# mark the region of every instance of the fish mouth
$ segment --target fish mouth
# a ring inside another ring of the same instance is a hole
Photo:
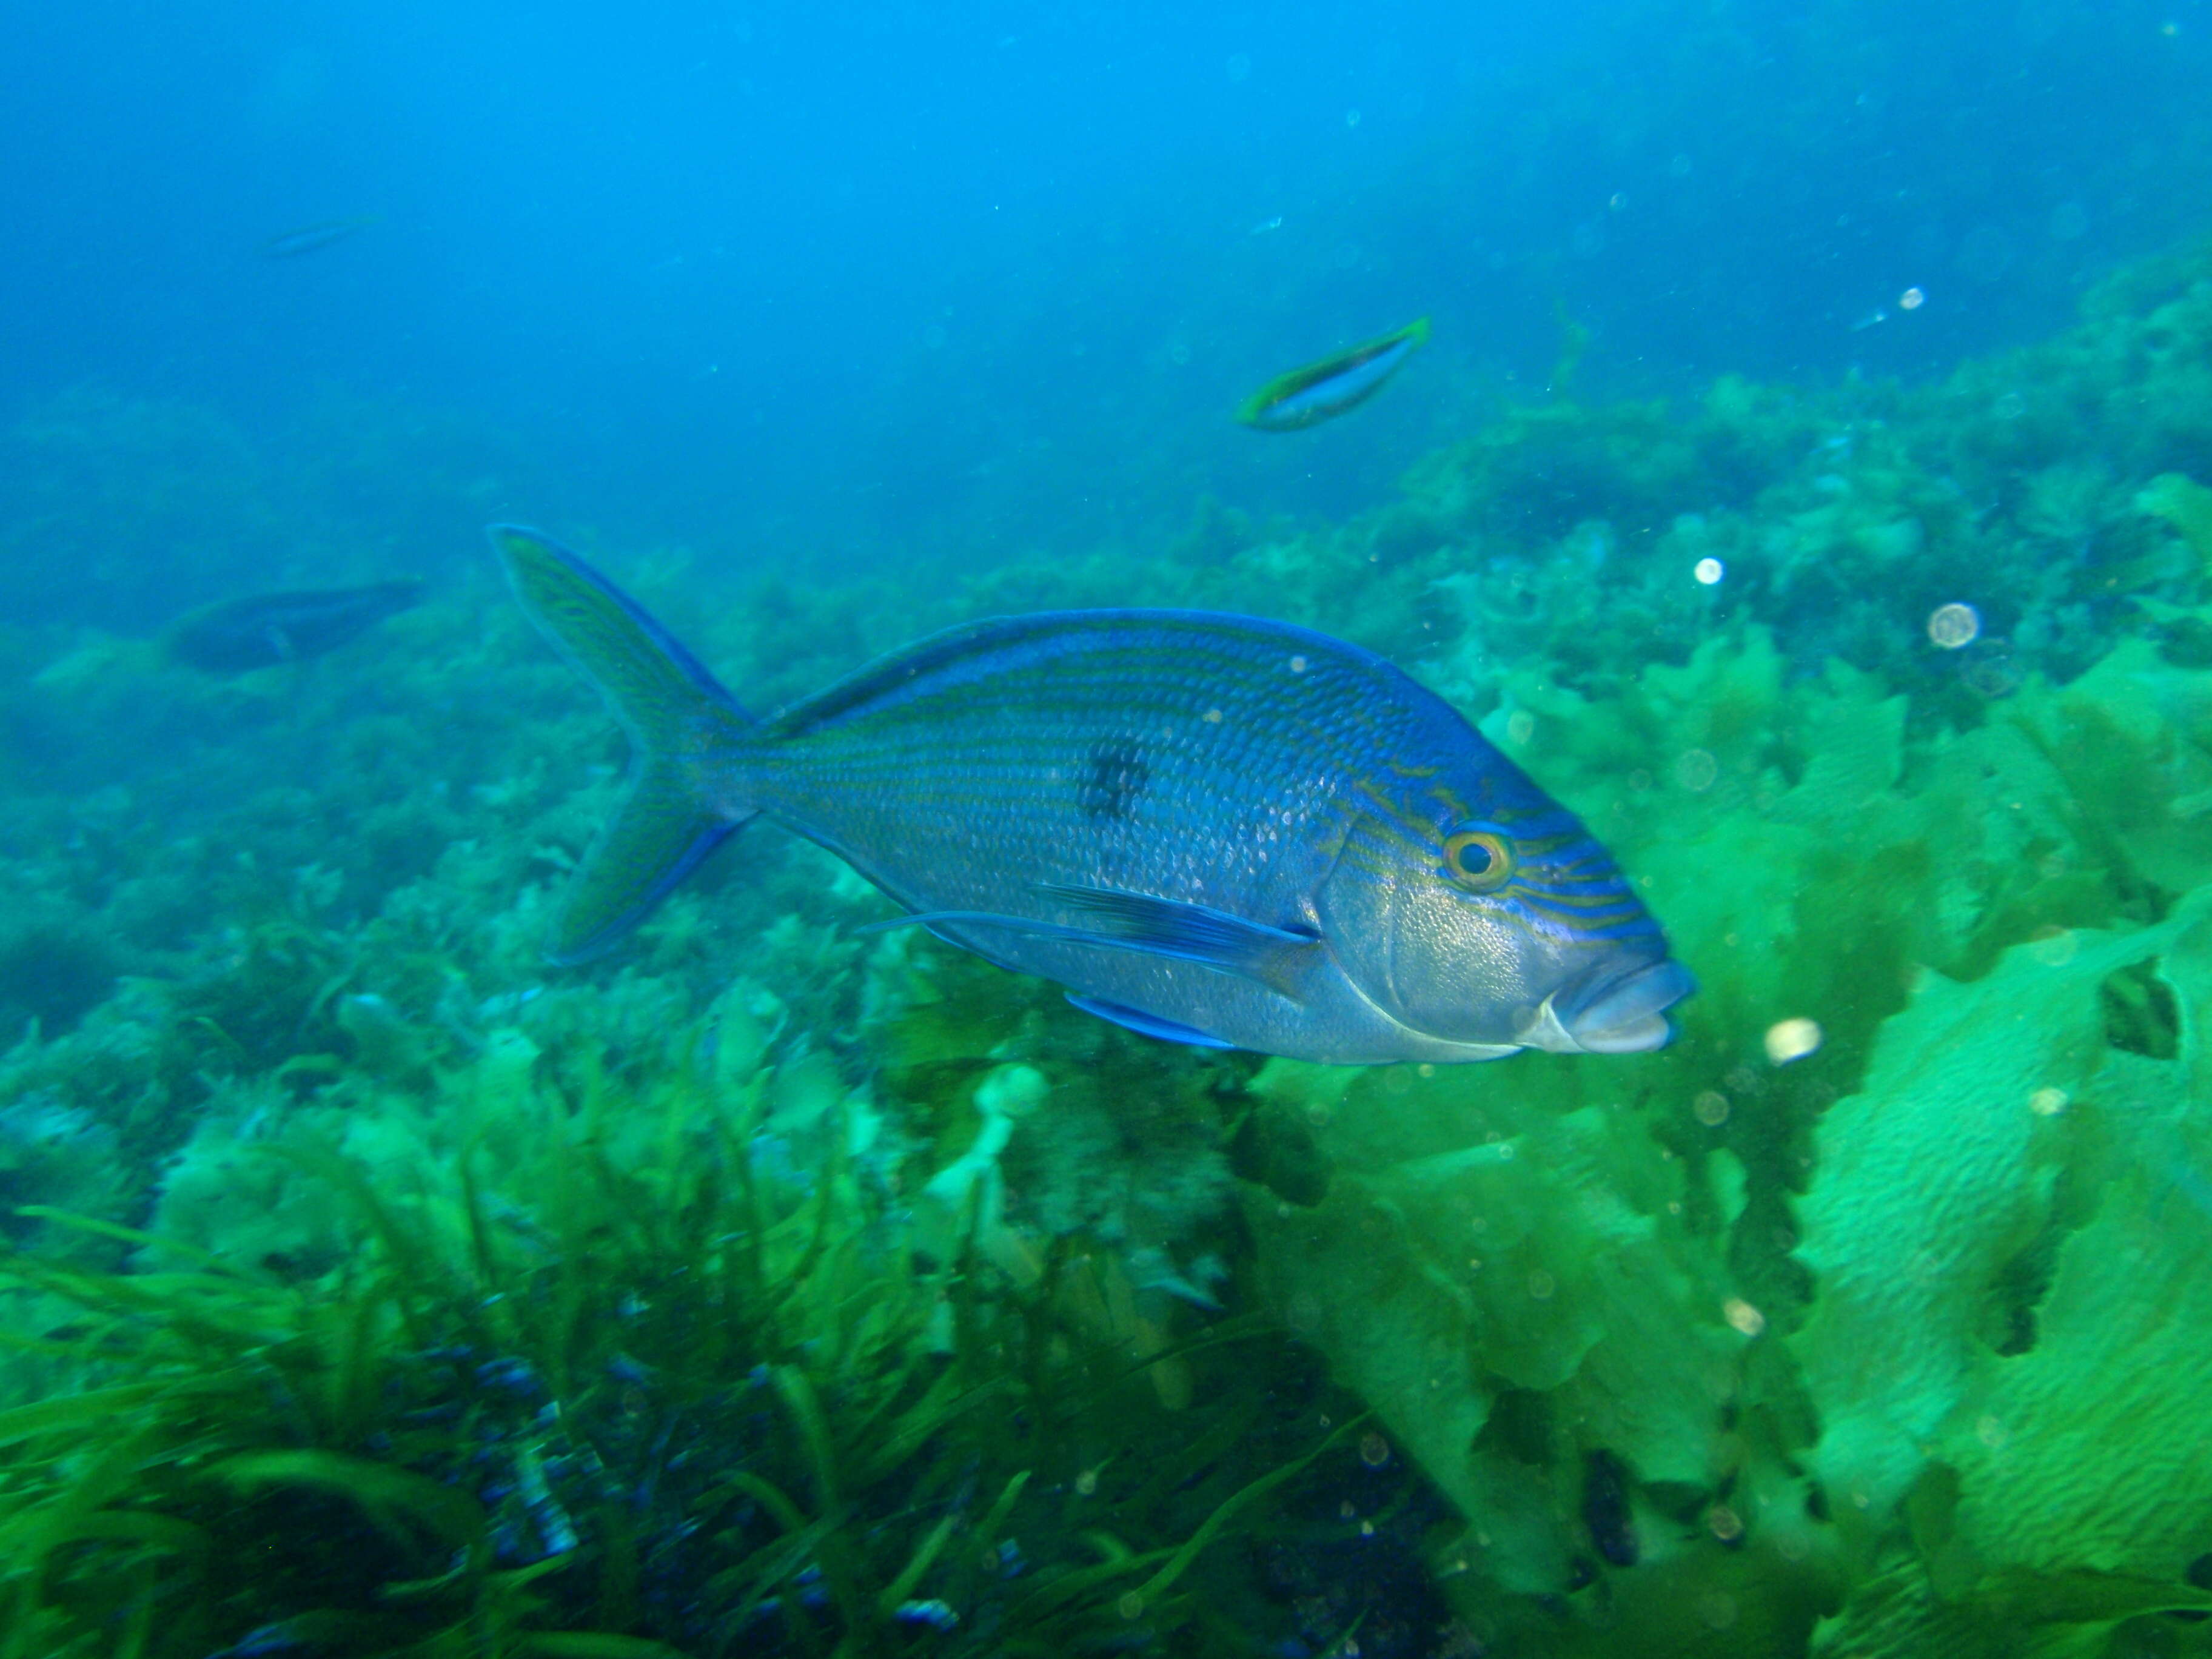
[[[1536,1008],[1523,1014],[1516,1036],[1524,1045],[1558,1053],[1620,1054],[1644,1052],[1661,1048],[1671,1039],[1674,1030],[1664,1012],[1697,990],[1695,976],[1674,960],[1664,957],[1612,974],[1593,976],[1554,991]]]

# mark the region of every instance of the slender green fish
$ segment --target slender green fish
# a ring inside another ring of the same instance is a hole
[[[902,919],[1004,967],[1057,980],[1079,1007],[1156,1037],[1338,1063],[1487,1060],[1525,1048],[1613,1054],[1657,1048],[1671,1036],[1665,1011],[1695,987],[1603,847],[1444,702],[1373,653],[1298,628],[1242,617],[1177,611],[1111,610],[1028,615],[962,625],[896,652],[805,701],[756,719],[646,612],[579,558],[532,531],[500,525],[489,532],[524,611],[603,694],[634,744],[630,793],[575,877],[556,935],[556,959],[580,960],[609,947],[734,830],[763,815],[835,852],[912,914]]]
[[[277,259],[294,258],[325,249],[382,222],[380,213],[319,222],[272,236],[258,245],[257,252],[263,258]]]
[[[1337,416],[1371,398],[1430,334],[1430,321],[1425,316],[1391,333],[1368,341],[1273,380],[1246,400],[1236,416],[1243,423],[1267,431],[1297,431]]]

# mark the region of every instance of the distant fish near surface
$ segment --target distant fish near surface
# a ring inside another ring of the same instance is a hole
[[[420,578],[405,578],[348,588],[278,592],[221,601],[188,614],[172,627],[165,637],[168,654],[174,660],[209,672],[231,674],[318,656],[340,647],[383,620],[420,603],[423,585]]]
[[[256,251],[263,258],[281,259],[304,255],[327,248],[382,222],[382,215],[367,215],[319,222],[273,236],[258,244]]]
[[[1695,988],[1652,918],[1599,842],[1443,702],[1373,653],[1304,629],[1250,617],[1181,611],[1101,610],[1019,616],[959,626],[893,653],[811,697],[757,719],[638,605],[574,555],[529,530],[500,525],[489,533],[525,612],[599,690],[632,739],[630,793],[576,875],[554,944],[558,961],[598,955],[643,919],[719,842],[763,816],[836,853],[913,915],[880,926],[916,925],[1001,967],[1058,981],[1076,1006],[1153,1037],[1335,1063],[1480,1060],[1530,1047],[1573,1054],[1639,1052],[1668,1041],[1668,1009]]]
[[[1425,316],[1404,327],[1276,378],[1257,391],[1238,410],[1237,418],[1243,423],[1265,431],[1298,431],[1340,416],[1372,397],[1430,335],[1430,321]]]

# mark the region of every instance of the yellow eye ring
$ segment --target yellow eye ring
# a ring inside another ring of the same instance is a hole
[[[1444,861],[1449,875],[1461,884],[1476,892],[1492,892],[1503,886],[1514,872],[1515,860],[1511,845],[1504,836],[1488,830],[1468,830],[1451,835],[1444,843]]]

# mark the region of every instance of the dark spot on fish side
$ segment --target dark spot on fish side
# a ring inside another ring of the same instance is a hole
[[[1135,801],[1149,787],[1150,767],[1137,740],[1125,736],[1103,739],[1092,744],[1079,782],[1078,802],[1085,816],[1094,820],[1126,818]]]
[[[1640,1550],[1632,1522],[1629,1472],[1620,1459],[1607,1450],[1598,1449],[1586,1458],[1582,1505],[1582,1516],[1597,1553],[1609,1564],[1621,1568],[1636,1565]]]

